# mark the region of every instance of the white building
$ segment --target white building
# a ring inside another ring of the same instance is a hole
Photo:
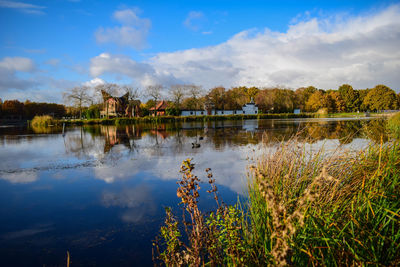
[[[252,97],[250,103],[248,103],[244,105],[243,104],[242,111],[243,109],[243,114],[258,114],[258,108],[256,104],[255,105],[254,101]]]
[[[207,115],[207,111],[203,110],[182,110],[181,112],[181,116],[198,116]]]
[[[207,112],[206,110],[182,110],[181,112],[181,116],[191,116],[212,115],[240,115],[238,114],[253,115],[258,114],[258,108],[256,104],[254,102],[253,97],[250,102],[246,104],[243,105],[241,110],[211,110]]]

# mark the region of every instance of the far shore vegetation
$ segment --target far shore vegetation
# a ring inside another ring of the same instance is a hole
[[[171,117],[180,116],[182,110],[238,110],[252,99],[258,107],[260,114],[292,114],[296,110],[302,113],[332,116],[357,116],[361,113],[394,110],[400,109],[400,93],[396,94],[394,90],[384,85],[378,85],[370,89],[353,89],[352,85],[344,84],[337,89],[318,89],[312,86],[304,87],[294,90],[280,87],[274,88],[236,87],[228,89],[218,86],[207,91],[196,85],[177,85],[166,87],[159,85],[146,87],[142,90],[128,86],[106,83],[93,88],[85,86],[75,87],[64,93],[65,105],[52,103],[40,103],[28,101],[22,102],[15,100],[0,100],[0,120],[7,121],[22,121],[31,120],[36,116],[48,115],[56,119],[98,120],[104,107],[102,92],[114,96],[126,95],[131,103],[137,107],[134,117],[146,117],[152,115],[152,109],[163,99],[167,104],[164,115]],[[107,114],[106,119],[124,120],[124,118],[115,118]]]
[[[275,146],[259,158],[257,162],[249,167],[247,196],[235,205],[226,205],[219,196],[216,184],[218,177],[214,177],[211,170],[207,169],[202,180],[194,174],[195,165],[192,159],[185,160],[181,167],[182,178],[178,180],[177,197],[181,200],[180,208],[166,208],[165,222],[154,242],[154,264],[164,264],[168,266],[342,266],[400,266],[400,142],[394,138],[384,142],[382,138],[365,149],[357,152],[346,150],[340,147],[333,151],[325,151],[323,147],[316,151],[311,149],[307,142],[298,141],[296,137]],[[216,200],[215,209],[207,212],[202,211],[199,207],[201,182],[209,182],[208,193]],[[399,129],[400,113],[390,119],[390,129]]]

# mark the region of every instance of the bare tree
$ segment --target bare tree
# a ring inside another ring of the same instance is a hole
[[[63,93],[63,98],[68,102],[79,108],[80,118],[82,117],[82,108],[84,104],[89,103],[90,98],[87,92],[88,92],[89,88],[88,86],[77,86],[66,92]]]
[[[170,95],[172,100],[178,109],[180,109],[181,103],[184,97],[187,93],[187,90],[186,85],[172,85],[169,92]]]
[[[161,98],[162,94],[163,85],[151,85],[146,87],[146,94],[153,99],[155,103],[155,108],[157,105],[157,101]],[[155,113],[156,115],[156,110]]]
[[[115,96],[119,93],[121,92],[121,88],[118,84],[112,83],[106,83],[98,85],[94,88],[97,95],[101,100],[99,102],[104,101],[102,92],[104,92],[111,96]]]
[[[195,105],[195,108],[197,111],[198,107],[198,100],[201,96],[203,92],[202,88],[200,86],[194,85],[188,85],[186,86],[188,93],[189,97],[192,98],[193,101]]]
[[[125,86],[122,86],[122,90],[126,93],[129,93],[129,100],[135,100],[139,98],[140,96],[139,88],[135,88],[131,86],[127,85],[123,85]]]

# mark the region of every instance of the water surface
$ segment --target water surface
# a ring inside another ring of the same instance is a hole
[[[330,150],[342,145],[355,150],[364,147],[370,142],[369,138],[379,140],[382,127],[381,121],[366,119],[301,119],[226,121],[203,123],[156,124],[121,126],[88,126],[67,128],[64,136],[58,127],[53,129],[0,127],[0,259],[5,266],[53,266],[65,264],[66,250],[70,251],[73,266],[128,266],[151,265],[151,244],[164,220],[164,207],[172,206],[178,214],[176,191],[180,164],[184,159],[192,158],[196,165],[196,174],[206,182],[204,169],[211,167],[220,193],[225,202],[231,204],[244,194],[246,187],[246,166],[266,149],[276,146],[278,141],[286,140],[300,131],[299,138],[313,137],[308,140],[314,148],[323,145]],[[209,188],[205,182],[201,196],[201,208],[206,211],[213,207],[213,199],[203,191]],[[194,149],[192,143],[197,143],[201,146]]]

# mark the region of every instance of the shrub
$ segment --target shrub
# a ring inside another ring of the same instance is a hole
[[[39,126],[43,127],[47,127],[52,126],[56,124],[56,122],[53,118],[53,117],[46,115],[42,116],[35,116],[31,122],[31,125],[34,126],[39,127]]]

